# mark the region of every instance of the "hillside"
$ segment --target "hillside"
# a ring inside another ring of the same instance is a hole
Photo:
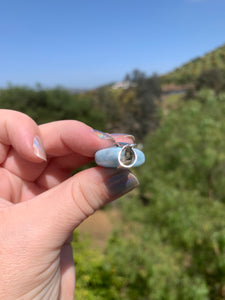
[[[162,76],[162,83],[169,83],[184,84],[189,83],[196,79],[200,74],[202,72],[206,70],[213,69],[220,69],[225,70],[225,43],[224,45],[208,53],[201,57],[198,57],[185,64],[171,72]]]

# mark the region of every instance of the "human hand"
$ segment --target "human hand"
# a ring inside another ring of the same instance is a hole
[[[75,271],[73,262],[72,249],[70,244],[73,230],[92,213],[103,205],[117,198],[131,190],[138,185],[137,179],[128,171],[122,171],[97,167],[88,169],[70,177],[71,171],[93,160],[96,150],[113,145],[113,141],[106,135],[92,130],[89,126],[77,121],[60,121],[37,126],[35,122],[24,114],[8,110],[0,110],[0,264],[0,299],[14,300],[19,299],[73,299],[75,286]],[[116,141],[133,142],[130,136],[120,135],[115,135]],[[47,155],[47,159],[45,162],[45,150]]]

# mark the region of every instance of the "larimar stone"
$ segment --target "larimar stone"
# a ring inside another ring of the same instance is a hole
[[[119,161],[119,155],[121,151],[122,147],[110,147],[112,148],[108,148],[102,149],[100,150],[95,153],[95,159],[96,163],[100,166],[114,168],[121,167],[121,165]],[[120,158],[123,164],[128,166],[129,168],[129,164],[132,164],[134,157],[134,156],[131,151],[133,151],[136,153],[136,157],[137,157],[136,161],[132,167],[137,167],[141,165],[145,162],[145,156],[143,152],[138,149],[132,148],[132,150],[125,150],[124,153],[121,153]]]

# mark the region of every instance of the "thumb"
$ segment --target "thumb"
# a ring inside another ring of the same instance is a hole
[[[43,239],[47,241],[51,241],[51,245],[47,246],[59,247],[67,240],[73,230],[83,221],[101,207],[107,203],[125,194],[134,188],[139,184],[137,179],[133,174],[126,170],[109,169],[96,167],[81,172],[54,188],[36,197],[29,201],[24,202],[19,205],[21,212],[17,212],[17,221],[18,215],[22,216],[23,221],[28,222],[29,228],[33,238]]]

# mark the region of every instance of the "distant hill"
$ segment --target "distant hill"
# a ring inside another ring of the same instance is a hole
[[[198,57],[185,64],[171,72],[162,76],[161,78],[163,84],[173,83],[178,84],[186,84],[191,82],[195,80],[203,71],[211,69],[220,69],[225,70],[225,43],[224,45],[208,53],[201,57]]]

